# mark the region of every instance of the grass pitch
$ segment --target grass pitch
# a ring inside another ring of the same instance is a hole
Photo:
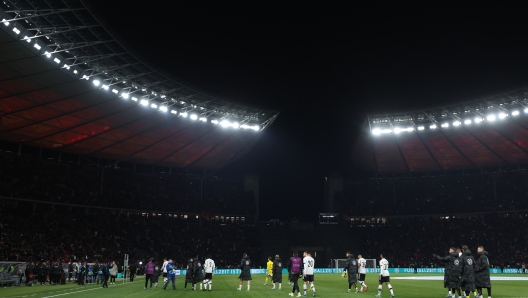
[[[67,285],[43,286],[38,285],[30,286],[0,288],[0,297],[41,298],[63,297],[68,298],[139,297],[143,298],[152,297],[190,297],[194,298],[211,297],[228,298],[232,297],[241,298],[257,298],[280,297],[287,298],[292,287],[287,284],[287,275],[283,276],[282,290],[271,290],[271,285],[263,286],[265,275],[253,275],[253,280],[251,284],[251,290],[247,293],[245,282],[242,291],[236,291],[238,284],[237,275],[215,275],[213,279],[213,288],[212,292],[192,291],[189,284],[186,291],[184,291],[184,276],[177,276],[177,291],[172,290],[171,284],[164,291],[162,283],[152,290],[144,290],[144,276],[138,276],[133,283],[123,284],[121,280],[117,280],[117,284],[104,289],[99,285],[91,285],[79,286],[73,283],[67,283]],[[448,292],[442,287],[442,280],[426,280],[396,279],[402,277],[415,277],[434,276],[434,274],[391,274],[391,281],[396,298],[414,298],[431,297],[444,298]],[[368,274],[366,280],[369,290],[362,293],[345,293],[348,288],[347,279],[343,278],[338,274],[316,274],[314,283],[317,291],[317,297],[332,298],[336,297],[373,298],[377,293],[377,274]],[[493,298],[509,297],[528,298],[528,276],[523,280],[502,280],[492,281]],[[385,284],[381,294],[383,298],[390,298],[390,294]],[[520,277],[523,275],[492,275],[504,277]],[[307,292],[307,297],[313,297],[313,292]],[[484,288],[483,295],[487,298],[487,293]],[[301,291],[302,295],[302,284],[300,284]]]

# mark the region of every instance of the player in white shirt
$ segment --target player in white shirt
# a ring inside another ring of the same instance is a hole
[[[385,282],[389,289],[391,294],[391,297],[394,297],[394,294],[393,289],[390,283],[390,275],[388,270],[389,266],[389,262],[385,259],[383,253],[381,253],[380,256],[380,273],[379,278],[378,293],[375,297],[381,297],[382,285]]]
[[[211,291],[212,287],[212,278],[214,274],[215,266],[215,262],[211,259],[211,255],[207,255],[207,259],[205,260],[204,265],[205,277],[203,281],[204,287],[204,292],[206,289],[207,285],[209,285],[209,291]]]
[[[164,258],[163,261],[164,261],[162,265],[162,268],[161,269],[163,273],[162,272],[164,279],[164,284],[167,280],[167,269],[166,269],[168,262],[167,258]]]
[[[358,256],[358,265],[359,281],[361,285],[359,292],[363,292],[363,289],[365,289],[365,291],[368,291],[368,287],[365,283],[366,271],[366,261],[362,256],[360,253]]]
[[[314,283],[314,269],[315,261],[307,251],[306,250],[303,254],[303,262],[304,266],[303,273],[303,287],[304,295],[302,296],[306,297],[307,283],[307,282],[310,283],[310,288],[313,292],[313,296],[315,297],[316,295],[316,291],[313,281]]]

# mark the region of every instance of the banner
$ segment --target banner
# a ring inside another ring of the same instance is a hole
[[[343,269],[341,268],[337,269],[333,268],[314,268],[314,274],[338,274],[342,273]],[[445,269],[446,268],[417,268],[417,273],[419,274],[428,273],[443,274]],[[226,275],[239,275],[241,271],[238,269],[215,269],[213,274]],[[490,273],[495,273],[518,274],[520,269],[510,268],[504,269],[504,272],[497,268],[489,269]],[[414,268],[389,268],[389,273],[414,273]],[[251,274],[266,274],[266,269],[250,269]],[[367,273],[379,273],[381,269],[377,268],[366,268]],[[176,275],[185,275],[187,270],[183,269],[184,270],[176,270]],[[287,269],[283,269],[283,274],[288,274]]]

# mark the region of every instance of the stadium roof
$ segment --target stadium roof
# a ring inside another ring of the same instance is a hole
[[[209,95],[178,81],[148,63],[116,37],[87,1],[73,0],[30,0],[24,1],[3,1],[0,5],[0,112],[0,139],[78,154],[85,154],[111,159],[184,168],[217,169],[241,156],[249,150],[264,130],[278,116],[278,112],[240,105]]]
[[[369,116],[353,151],[355,161],[364,168],[383,173],[438,171],[510,166],[528,162],[528,87],[481,99],[442,107],[391,114]]]

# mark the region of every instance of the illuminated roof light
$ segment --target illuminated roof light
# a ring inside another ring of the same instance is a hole
[[[492,122],[496,120],[496,116],[494,115],[488,115],[486,119],[490,122]]]
[[[20,34],[20,30],[15,27],[14,26],[13,30],[17,35]]]
[[[177,111],[175,110],[171,110],[171,114],[177,114]]]
[[[259,125],[254,125],[254,127],[253,125],[251,129],[256,130],[254,131],[259,131],[260,130]]]
[[[54,58],[54,60],[52,60],[58,64],[60,64],[61,61],[57,58]]]
[[[434,125],[430,125],[430,129],[437,129],[437,125],[433,124]]]
[[[138,100],[138,98],[133,96],[131,99],[133,101],[137,102]]]
[[[520,114],[519,111],[514,111],[510,114],[512,114],[512,116],[518,116]]]
[[[47,58],[50,58],[51,56],[51,52],[50,54],[47,50],[44,54]]]
[[[159,110],[163,112],[167,112],[168,110],[167,106],[162,106],[164,105],[160,106]]]
[[[162,95],[160,96],[162,99],[166,98],[166,95]]]
[[[181,116],[185,118],[186,116],[187,118],[188,114],[187,112],[184,112],[180,113]]]
[[[461,125],[461,122],[459,121],[455,121],[454,123],[453,121],[453,126],[455,126],[456,127]]]
[[[224,127],[230,126],[230,123],[226,120],[222,120],[224,121],[220,122],[220,124],[223,128]]]
[[[469,119],[468,119],[464,121],[464,124],[467,125],[471,124],[473,122]]]
[[[76,74],[79,72],[76,70],[73,71],[75,75]]]
[[[418,128],[416,128],[420,131],[423,131],[425,129],[424,126],[418,126]]]
[[[109,86],[104,84],[103,83],[102,87],[104,90],[108,90],[109,88]]]
[[[383,129],[382,128],[381,133],[392,133],[392,130],[390,129]]]
[[[120,92],[116,89],[112,89],[112,92],[116,94],[117,94]]]
[[[28,36],[24,36],[24,38],[23,39],[27,41],[29,44],[31,41],[31,40]]]
[[[232,122],[232,127],[236,129],[237,129],[241,126],[240,125],[238,122],[234,122],[233,124]]]
[[[475,119],[475,123],[477,123],[477,124],[483,121],[483,118],[479,117],[476,117]]]
[[[128,99],[129,97],[129,93],[122,93],[121,95],[124,99]]]
[[[85,75],[83,75],[82,79],[84,79],[88,80],[89,78],[89,76]]]
[[[65,68],[69,70],[70,68],[70,66],[66,64],[64,64],[63,68]]]
[[[524,113],[528,113],[528,108],[525,108],[524,111]]]
[[[95,86],[99,86],[100,85],[100,81],[98,80],[94,80],[93,83]]]
[[[394,131],[395,134],[399,134],[402,130],[401,128],[395,128]]]
[[[200,116],[199,121],[203,122],[207,122],[207,118],[205,117],[201,117]]]
[[[199,117],[195,114],[191,114],[193,115],[190,115],[190,119],[195,120],[199,119],[197,118]]]
[[[144,106],[148,106],[148,100],[142,99],[140,102],[140,104]]]
[[[372,130],[372,134],[375,135],[380,135],[381,133],[381,129],[377,128],[376,128]]]
[[[151,106],[151,108],[158,108],[158,105],[154,103],[152,103]]]
[[[4,18],[2,21],[5,26],[9,26],[10,24],[10,22],[9,22]]]
[[[215,119],[211,120],[211,123],[214,124],[218,125],[219,123],[219,121]]]
[[[449,127],[449,123],[445,123],[441,124],[441,127],[445,128]]]
[[[507,117],[509,115],[505,113],[500,112],[502,113],[499,113],[499,119],[503,119]]]

